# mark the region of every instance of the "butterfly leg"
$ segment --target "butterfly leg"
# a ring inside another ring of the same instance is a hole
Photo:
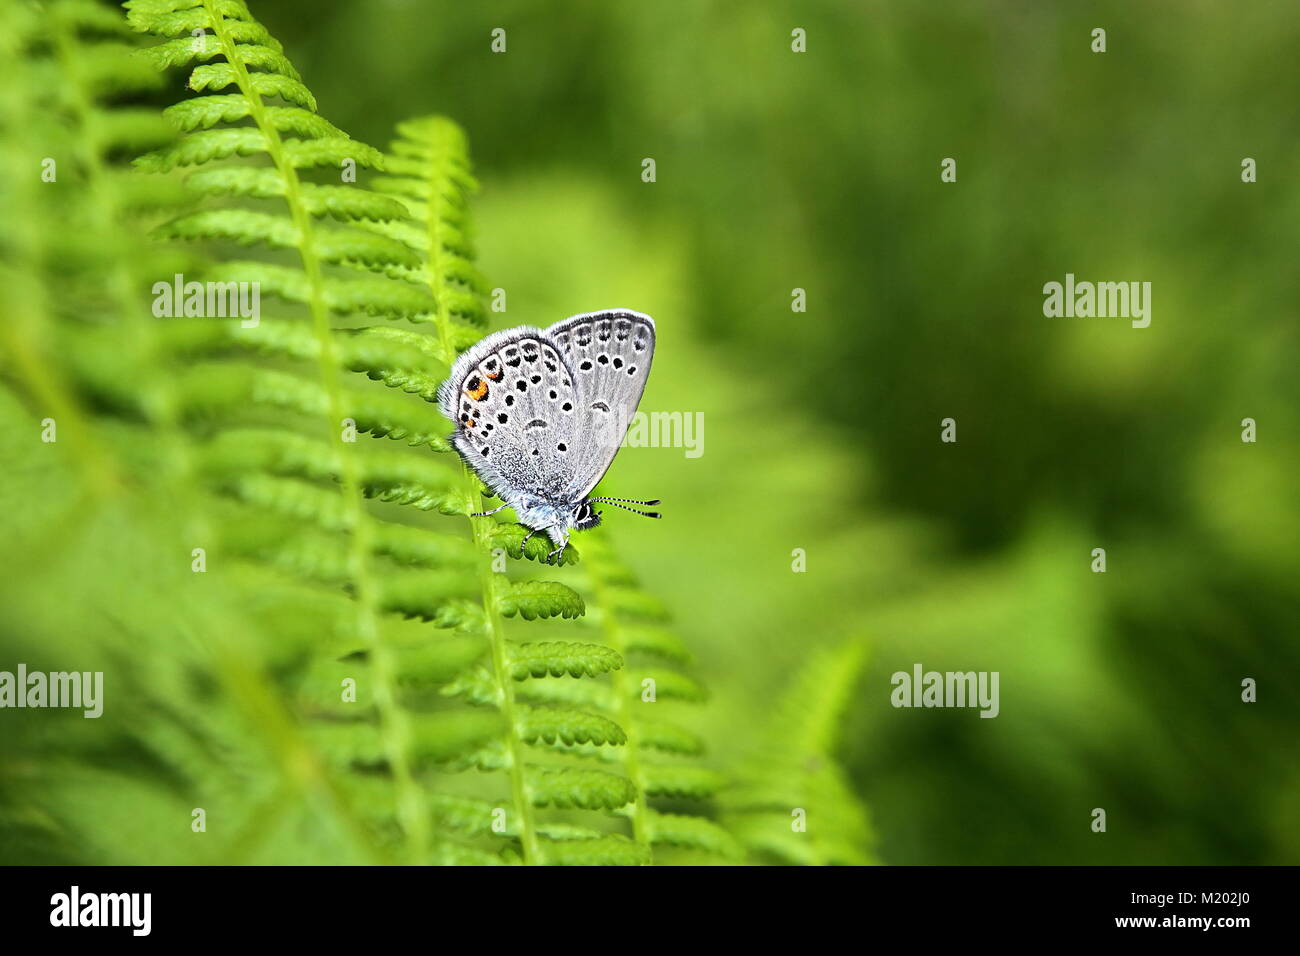
[[[507,504],[503,504],[489,511],[480,513],[472,513],[469,517],[481,517],[494,515],[509,506]]]
[[[530,529],[527,535],[522,539],[520,547],[520,556],[524,555],[524,548],[528,540],[542,529]]]
[[[548,562],[553,558],[558,558],[556,562],[558,564],[562,561],[564,552],[567,548],[569,541],[568,534],[562,529],[555,531],[548,529],[547,534],[553,544],[558,545],[555,549],[548,553],[547,558]]]

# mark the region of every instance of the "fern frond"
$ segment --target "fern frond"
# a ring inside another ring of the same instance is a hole
[[[727,796],[725,804],[727,826],[751,852],[787,863],[864,865],[871,862],[872,833],[866,809],[855,796],[835,758],[838,729],[864,665],[867,645],[861,640],[851,640],[839,646],[818,650],[805,664],[779,702],[763,746],[739,772],[737,785]]]
[[[415,763],[437,763],[452,759],[500,733],[500,715],[493,711],[481,709],[422,715],[408,720],[409,747]],[[351,720],[319,720],[312,723],[311,737],[317,745],[334,763],[372,769],[387,766],[389,759],[388,746],[379,727],[369,720],[355,719]]]
[[[574,618],[582,616],[585,612],[585,604],[581,596],[571,588],[557,582],[540,581],[514,582],[500,594],[497,600],[497,606],[503,617],[512,617],[517,614],[526,620],[557,617]]]
[[[647,829],[651,844],[704,851],[732,861],[744,857],[744,850],[735,838],[726,829],[711,821],[702,817],[668,813],[651,810],[647,812]]]
[[[642,781],[647,795],[681,798],[703,799],[713,796],[723,789],[727,782],[726,777],[720,773],[706,768],[693,766],[648,764],[642,767]]]
[[[684,673],[661,666],[641,668],[634,676],[641,682],[653,679],[655,697],[670,700],[677,700],[695,703],[701,703],[707,700],[707,692],[699,682]],[[643,688],[639,686],[634,691],[634,696],[640,698]]]
[[[327,277],[316,283],[299,270],[267,263],[248,261],[231,261],[211,270],[207,276],[214,281],[256,283],[264,294],[275,295],[287,301],[307,305],[319,301],[328,311],[341,314],[357,313],[423,321],[433,305],[427,296],[415,287],[381,278],[353,278]]]
[[[402,204],[386,196],[358,187],[300,182],[297,186],[303,206],[314,218],[327,216],[342,221],[370,220],[381,221],[402,219],[408,214]],[[198,194],[266,199],[284,198],[286,188],[284,177],[274,168],[224,167],[198,170],[188,175],[184,184]]]
[[[160,238],[192,240],[205,239],[231,241],[242,245],[263,244],[272,249],[300,248],[306,240],[289,218],[250,210],[222,209],[189,213],[157,228],[156,233]],[[382,267],[389,264],[406,265],[419,261],[416,253],[398,242],[358,229],[315,230],[311,238],[315,253],[322,262],[337,263],[355,262],[368,267]]]
[[[451,449],[435,412],[380,392],[337,385],[336,401],[332,403],[329,389],[297,374],[266,369],[214,364],[194,367],[180,380],[178,390],[182,408],[188,415],[213,417],[219,414],[228,415],[258,405],[310,415],[330,416],[335,434],[340,432],[346,419],[353,420],[358,431],[415,445],[427,445],[438,452]]]
[[[161,150],[146,154],[136,160],[137,167],[146,172],[161,173],[180,167],[197,165],[234,156],[246,156],[269,151],[269,142],[264,133],[254,127],[240,127],[231,129],[207,130],[191,134],[175,144]]]
[[[504,859],[500,856],[476,847],[471,847],[444,841],[436,846],[430,863],[441,866],[491,866],[510,865],[511,861]]]
[[[681,638],[673,631],[664,627],[631,624],[620,629],[621,641],[626,651],[660,659],[674,663],[685,665],[691,663],[692,657]]]
[[[385,610],[427,620],[436,620],[447,603],[477,596],[477,580],[461,569],[444,569],[436,572],[425,571],[395,572],[387,574],[379,587],[379,602]]]
[[[548,539],[536,534],[524,542],[528,530],[513,522],[502,521],[488,531],[488,540],[494,550],[499,549],[512,558],[521,558],[554,566],[565,566],[577,564],[580,560],[580,555],[576,546],[570,545],[559,558],[551,557],[551,553],[554,549]]]
[[[549,744],[558,741],[568,744],[620,745],[626,742],[626,734],[617,724],[605,717],[581,711],[555,708],[521,707],[517,708],[520,736],[526,742],[532,744],[543,741]]]
[[[674,829],[653,826],[659,815],[649,802],[652,798],[707,800],[724,788],[727,779],[715,771],[698,766],[657,763],[652,754],[697,758],[706,750],[700,736],[660,716],[660,708],[673,706],[670,701],[700,703],[708,696],[702,685],[686,674],[663,663],[688,664],[689,655],[681,639],[667,626],[668,616],[662,604],[641,590],[632,571],[617,561],[600,532],[587,535],[587,569],[593,607],[607,644],[626,658],[626,666],[615,674],[612,695],[606,706],[628,735],[627,744],[617,754],[637,788],[637,798],[624,813],[631,820],[635,841],[644,846],[684,846],[688,830],[698,836],[691,848],[728,858],[735,857],[735,847],[718,825],[700,817],[695,825],[684,823]]]
[[[247,90],[263,98],[276,97],[315,112],[317,106],[315,98],[305,85],[289,76],[273,73],[255,73],[247,74]],[[228,62],[198,66],[192,71],[189,83],[189,88],[199,93],[208,90],[220,90],[239,85],[239,75],[235,67]]]
[[[436,402],[436,388],[447,372],[429,352],[429,337],[394,328],[333,329],[334,350],[340,364],[345,370],[364,373],[368,378],[419,396],[429,402]],[[192,358],[207,357],[236,353],[319,361],[321,352],[319,339],[308,325],[292,322],[269,322],[253,336],[240,328],[204,320],[175,319],[167,325],[163,338],[172,352]]]
[[[700,736],[691,731],[668,722],[643,719],[637,725],[637,739],[640,746],[665,753],[687,756],[701,756],[705,750],[705,743]]]
[[[572,767],[555,768],[545,767],[528,767],[526,776],[533,805],[539,807],[574,808],[594,810],[621,808],[636,798],[636,788],[627,778],[602,771]]]
[[[590,828],[556,824],[539,825],[540,862],[549,865],[642,865],[648,862],[648,852],[621,835],[601,833]],[[438,794],[431,801],[439,825],[468,837],[481,838],[504,837],[519,838],[518,824],[487,801]]]
[[[400,243],[350,228],[320,229],[315,220],[328,211],[368,210],[382,215],[396,212],[368,194],[350,200],[303,185],[298,171],[311,167],[366,168],[382,164],[382,155],[316,115],[316,101],[280,47],[240,0],[130,0],[128,17],[132,28],[164,39],[142,56],[159,69],[195,64],[188,83],[192,90],[211,93],[172,107],[167,115],[183,136],[175,143],[136,160],[141,169],[160,173],[181,166],[200,167],[190,179],[207,196],[273,200],[278,211],[213,207],[174,218],[158,231],[163,238],[229,241],[292,253],[293,263],[229,262],[204,271],[210,281],[254,283],[261,293],[307,308],[315,347],[307,347],[293,333],[268,335],[266,345],[315,359],[316,377],[240,364],[214,363],[192,369],[181,379],[181,406],[195,425],[218,420],[227,425],[250,405],[286,409],[320,422],[333,442],[327,451],[282,443],[281,456],[261,463],[263,469],[244,472],[228,457],[216,475],[219,488],[246,503],[342,537],[320,540],[319,555],[294,550],[294,542],[261,544],[261,558],[315,577],[343,572],[339,584],[355,598],[354,627],[362,639],[368,678],[374,688],[375,719],[347,729],[358,746],[368,738],[393,780],[393,808],[414,860],[426,860],[430,823],[412,767],[430,754],[452,756],[474,745],[469,722],[410,713],[401,697],[397,654],[385,641],[381,618],[390,611],[435,621],[466,597],[455,548],[441,538],[380,523],[365,510],[367,488],[358,450],[342,429],[350,418],[360,431],[446,448],[442,426],[398,396],[346,386],[331,314],[362,312],[372,315],[413,316],[429,309],[427,297],[416,288],[383,276],[418,265],[418,256]],[[215,161],[264,153],[270,167],[203,169]],[[385,577],[382,590],[374,566],[383,559],[422,567]],[[306,473],[313,481],[266,473],[266,466]],[[331,266],[380,274],[345,278],[327,271]],[[330,750],[336,763],[347,755]]]
[[[531,703],[560,706],[574,706],[611,713],[616,710],[615,695],[608,685],[587,680],[579,681],[560,679],[543,679],[523,682],[515,691],[516,698]]]
[[[623,659],[617,652],[603,645],[565,642],[537,642],[521,644],[511,643],[509,650],[512,677],[516,680],[549,676],[591,677],[621,668]]]
[[[416,229],[402,222],[375,223],[371,228],[412,245],[426,255],[427,265],[415,278],[423,279],[436,304],[435,314],[444,362],[450,364],[458,349],[470,345],[453,342],[454,322],[480,326],[487,321],[479,296],[485,287],[473,262],[474,252],[469,236],[467,198],[478,187],[472,176],[464,134],[455,124],[438,116],[402,123],[386,161],[386,168],[397,175],[376,178],[372,187],[401,201],[420,228]]]
[[[557,841],[548,839],[542,840],[542,862],[548,865],[563,866],[577,865],[588,866],[640,866],[650,863],[650,855],[647,849],[620,835],[606,835],[595,838]]]
[[[410,688],[425,688],[445,685],[466,669],[482,658],[485,651],[481,634],[451,635],[436,641],[429,641],[421,628],[422,639],[417,643],[396,645],[394,653],[399,683]]]

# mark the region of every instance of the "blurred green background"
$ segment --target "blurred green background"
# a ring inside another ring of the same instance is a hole
[[[803,649],[865,631],[874,647],[845,741],[852,776],[872,807],[882,859],[897,863],[1292,863],[1300,861],[1297,602],[1300,561],[1296,253],[1300,8],[1293,2],[1010,3],[445,3],[349,2],[260,5],[335,121],[363,140],[384,142],[393,112],[444,111],[467,127],[483,187],[478,208],[483,269],[508,295],[507,323],[543,324],[576,311],[623,304],[655,315],[661,343],[643,409],[704,412],[705,455],[693,460],[672,449],[625,449],[607,484],[626,494],[665,497],[665,523],[611,520],[630,560],[682,617],[717,695],[710,718],[730,736],[756,726]],[[888,676],[919,661],[929,669],[1001,671],[1002,715],[891,709]],[[1045,319],[1041,285],[1065,276],[1152,282],[1153,323],[1141,330],[1120,319]],[[1240,702],[1241,678],[1260,680],[1259,703]],[[959,442],[940,444],[939,419],[956,418]],[[1092,808],[1107,808],[1109,833],[1089,831]],[[1092,548],[1107,549],[1108,573],[1090,573]],[[958,160],[958,182],[940,183],[942,158]],[[1241,418],[1259,422],[1258,443],[1240,441]],[[1092,28],[1107,29],[1107,53],[1090,52]],[[791,573],[791,549],[807,549],[807,573]],[[1241,159],[1258,161],[1258,182],[1241,183]],[[807,30],[807,53],[790,51],[792,28]],[[507,53],[490,52],[490,32],[506,29]],[[807,313],[790,312],[793,288],[806,289]],[[642,158],[656,159],[657,182],[641,182]]]
[[[476,207],[481,267],[509,304],[497,325],[545,325],[575,312],[625,305],[656,317],[659,349],[642,410],[704,413],[704,455],[668,448],[625,448],[605,485],[610,494],[664,498],[664,522],[606,513],[622,554],[674,611],[714,694],[701,719],[715,751],[752,749],[779,693],[808,649],[865,635],[872,649],[842,736],[842,758],[872,817],[884,863],[1276,864],[1300,862],[1300,645],[1297,641],[1300,553],[1296,257],[1300,4],[1277,2],[568,3],[266,0],[249,4],[283,44],[333,123],[383,147],[397,118],[439,112],[467,129],[482,190]],[[891,709],[889,676],[918,662],[928,669],[1001,672],[1001,716],[983,721],[970,711]],[[1152,282],[1153,322],[1044,318],[1042,286],[1070,272],[1082,279]],[[940,419],[957,419],[958,443],[940,443]],[[1244,677],[1259,680],[1258,703],[1240,702]],[[1092,28],[1107,29],[1107,53],[1090,52]],[[1258,161],[1258,183],[1240,181],[1242,158]],[[1258,421],[1258,443],[1240,441],[1242,418]],[[939,181],[944,157],[957,159],[957,183]],[[1107,549],[1107,574],[1089,571],[1095,547]],[[1090,832],[1095,807],[1108,811],[1108,833]],[[807,53],[790,51],[794,27],[807,30]],[[507,53],[490,52],[492,29],[506,30]],[[806,290],[807,312],[791,312],[792,289]],[[657,182],[641,181],[643,158],[656,160]],[[807,572],[792,572],[793,549],[806,549]]]

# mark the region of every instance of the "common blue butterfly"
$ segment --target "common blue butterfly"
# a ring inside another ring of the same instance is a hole
[[[490,334],[461,355],[437,393],[441,409],[457,426],[451,441],[463,460],[504,504],[484,514],[492,514],[511,506],[529,532],[520,547],[535,533],[544,532],[556,547],[547,556],[562,558],[572,530],[588,530],[601,522],[593,504],[606,503],[650,517],[661,517],[628,505],[657,505],[659,501],[588,496],[612,463],[645,388],[655,348],[655,325],[649,316],[629,310],[617,309],[574,315],[543,330],[525,326]]]

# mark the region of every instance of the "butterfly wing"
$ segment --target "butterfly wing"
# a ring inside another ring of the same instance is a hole
[[[546,329],[544,333],[573,371],[577,410],[577,425],[581,439],[579,453],[567,491],[569,501],[582,501],[609,469],[638,406],[647,381],[655,346],[655,325],[649,316],[629,310],[615,309],[572,316]]]
[[[559,349],[539,329],[523,327],[490,334],[458,358],[447,381],[440,387],[438,397],[443,413],[457,425],[451,440],[461,456],[495,494],[516,507],[533,499],[560,500],[577,475],[582,418],[573,370]]]

